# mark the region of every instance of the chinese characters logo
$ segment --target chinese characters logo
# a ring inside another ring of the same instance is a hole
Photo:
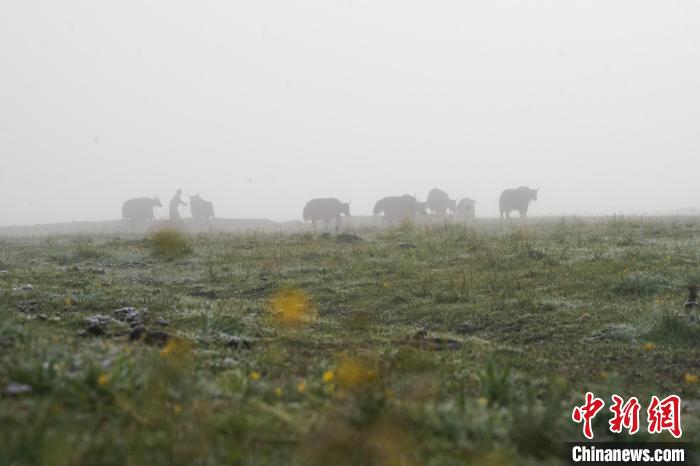
[[[682,434],[681,423],[681,398],[676,395],[670,395],[661,400],[656,396],[652,396],[646,411],[647,417],[647,431],[651,434],[657,434],[667,430],[676,438],[680,438]],[[641,406],[639,400],[635,397],[631,397],[626,401],[618,395],[612,395],[612,404],[609,408],[613,415],[609,422],[610,431],[614,433],[621,433],[626,429],[630,435],[636,434],[640,428],[640,416]],[[595,417],[605,406],[605,402],[600,398],[595,397],[593,393],[587,391],[584,404],[580,406],[575,406],[572,412],[572,420],[582,425],[583,434],[588,439],[593,439],[594,435],[592,427],[592,422]]]

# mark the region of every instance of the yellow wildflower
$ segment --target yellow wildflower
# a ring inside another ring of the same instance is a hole
[[[327,371],[323,374],[322,379],[324,383],[328,383],[332,382],[334,378],[334,374],[333,371]]]
[[[300,290],[290,289],[282,289],[271,298],[270,303],[273,315],[282,323],[288,325],[297,325],[310,322],[313,311],[313,306],[311,300],[307,294]]]
[[[180,358],[184,356],[189,349],[189,345],[187,341],[180,338],[172,337],[167,340],[167,342],[160,352],[160,356],[164,358]]]
[[[687,383],[692,384],[697,383],[699,379],[698,375],[687,373],[684,376],[684,381]]]
[[[648,352],[651,351],[652,351],[656,348],[656,344],[651,342],[647,342],[643,344],[643,349]]]
[[[280,387],[276,387],[274,391],[275,396],[279,398],[280,397],[282,396],[282,389]]]
[[[376,371],[372,370],[363,362],[359,360],[350,358],[344,358],[339,364],[335,372],[335,377],[339,385],[343,387],[350,387],[360,385],[372,380],[377,376]]]
[[[105,386],[110,381],[110,377],[109,374],[103,373],[102,373],[98,376],[97,381],[98,385],[103,386]]]
[[[183,408],[181,404],[177,403],[173,406],[173,411],[176,416],[180,415],[182,412]]]
[[[254,381],[256,381],[260,380],[261,376],[261,374],[260,373],[256,371],[252,371],[249,375],[249,378]]]
[[[301,394],[303,394],[306,390],[307,386],[305,382],[303,381],[302,381],[298,384],[297,389],[297,391]]]

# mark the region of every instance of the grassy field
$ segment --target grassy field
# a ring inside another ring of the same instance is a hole
[[[355,235],[315,234],[256,234],[183,236],[169,231],[150,236],[66,236],[0,239],[0,464],[35,465],[477,465],[565,464],[561,442],[582,439],[581,428],[570,420],[571,410],[589,389],[609,403],[611,393],[640,398],[643,411],[651,395],[682,395],[684,441],[698,441],[700,323],[683,309],[689,282],[700,282],[700,221],[693,219],[610,219],[604,220],[557,219],[418,227],[407,223],[395,229],[354,231]],[[596,440],[612,440],[606,425],[608,413],[596,417]],[[653,436],[639,433],[633,439],[647,441]],[[672,440],[668,434],[653,439]]]

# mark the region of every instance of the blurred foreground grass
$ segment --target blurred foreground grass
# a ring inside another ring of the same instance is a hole
[[[73,236],[0,239],[0,464],[35,465],[463,465],[565,464],[559,442],[580,439],[580,428],[570,421],[571,409],[588,389],[608,400],[611,393],[638,397],[644,406],[651,395],[681,394],[684,404],[684,441],[698,441],[700,323],[682,310],[688,282],[700,282],[700,222],[693,219],[615,219],[603,221],[559,220],[418,227],[408,224],[394,229],[357,231],[359,239],[322,234],[278,235],[263,234],[182,236],[174,231],[146,238],[130,236]],[[609,440],[605,415],[597,416],[596,439]]]

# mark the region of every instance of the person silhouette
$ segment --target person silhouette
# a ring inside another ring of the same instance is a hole
[[[181,220],[178,208],[181,205],[187,206],[188,204],[182,201],[181,197],[182,191],[181,189],[178,189],[175,195],[171,200],[169,204],[170,216],[170,221],[177,221]]]

